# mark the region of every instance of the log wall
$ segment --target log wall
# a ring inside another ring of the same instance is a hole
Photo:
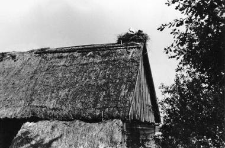
[[[153,138],[155,134],[155,126],[150,124],[142,123],[136,123],[132,122],[134,123],[124,123],[125,136],[124,140],[125,139],[127,146],[127,148],[137,148],[141,147],[148,148],[154,148],[155,146]]]

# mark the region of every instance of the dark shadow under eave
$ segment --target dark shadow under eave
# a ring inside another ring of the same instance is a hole
[[[19,119],[13,118],[9,119],[11,118],[6,118],[0,119],[0,148],[9,148],[9,145],[10,147],[12,141],[20,129],[22,125],[26,122],[36,122],[42,120],[36,117],[32,117],[30,118],[25,118]]]
[[[156,95],[154,84],[153,78],[150,66],[150,61],[149,61],[147,49],[146,44],[145,44],[143,48],[143,64],[145,68],[144,67],[145,73],[145,75],[147,80],[147,84],[149,88],[150,91],[151,89],[150,93],[152,100],[151,98],[152,107],[154,114],[155,119],[155,123],[160,123],[161,121],[159,109]]]

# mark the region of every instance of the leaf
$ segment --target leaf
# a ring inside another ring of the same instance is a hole
[[[168,5],[180,11],[186,15],[181,19],[176,19],[170,22],[165,26],[172,29],[171,33],[174,40],[170,47],[164,49],[165,53],[169,55],[169,58],[179,60],[179,64],[176,70],[177,75],[172,86],[164,86],[162,89],[164,97],[161,104],[165,114],[161,130],[162,134],[160,141],[161,147],[211,147],[225,147],[224,127],[223,123],[225,123],[224,112],[224,95],[225,89],[224,85],[225,79],[225,65],[224,61],[225,53],[225,46],[224,42],[225,38],[224,20],[219,13],[225,10],[224,0],[206,0],[202,1],[196,0],[168,0]],[[179,26],[181,29],[177,30]]]

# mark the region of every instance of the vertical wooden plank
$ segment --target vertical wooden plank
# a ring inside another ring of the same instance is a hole
[[[133,103],[131,104],[130,117],[131,119],[135,119],[134,118],[143,122],[145,121],[150,122],[154,122],[154,116],[151,107],[152,106],[151,101],[150,91],[147,85],[147,81],[145,73],[144,65],[143,61],[143,57],[141,57],[139,65],[139,69],[137,78],[136,82],[135,89],[133,96]]]

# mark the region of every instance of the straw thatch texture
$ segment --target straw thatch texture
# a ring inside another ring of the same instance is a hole
[[[151,108],[152,104],[157,98],[153,95],[143,99],[147,100],[139,104],[143,106],[136,110],[130,106],[133,102],[135,87],[137,80],[145,79],[144,77],[138,78],[138,72],[140,69],[141,60],[143,55],[143,48],[142,44],[131,43],[126,45],[114,44],[92,45],[59,48],[53,49],[48,48],[21,53],[5,53],[0,56],[0,118],[27,118],[32,116],[42,118],[64,120],[70,120],[77,119],[93,121],[98,121],[104,119],[113,119],[118,118],[124,120],[130,120],[129,114],[134,115],[138,113],[138,120],[142,121],[155,122]],[[154,91],[154,85],[151,91],[145,84],[145,92],[141,91],[143,93],[148,93]],[[153,81],[147,81],[148,85],[153,85]],[[139,100],[145,96],[141,94]],[[148,113],[142,116],[143,113]],[[139,110],[144,109],[143,111]]]
[[[10,148],[68,148],[101,148],[105,147],[110,148],[120,148],[125,147],[125,143],[122,136],[123,128],[123,124],[121,120],[114,120],[101,123],[87,123],[80,121],[71,121],[67,122],[63,121],[41,121],[36,123],[28,122],[24,124],[11,144]]]

